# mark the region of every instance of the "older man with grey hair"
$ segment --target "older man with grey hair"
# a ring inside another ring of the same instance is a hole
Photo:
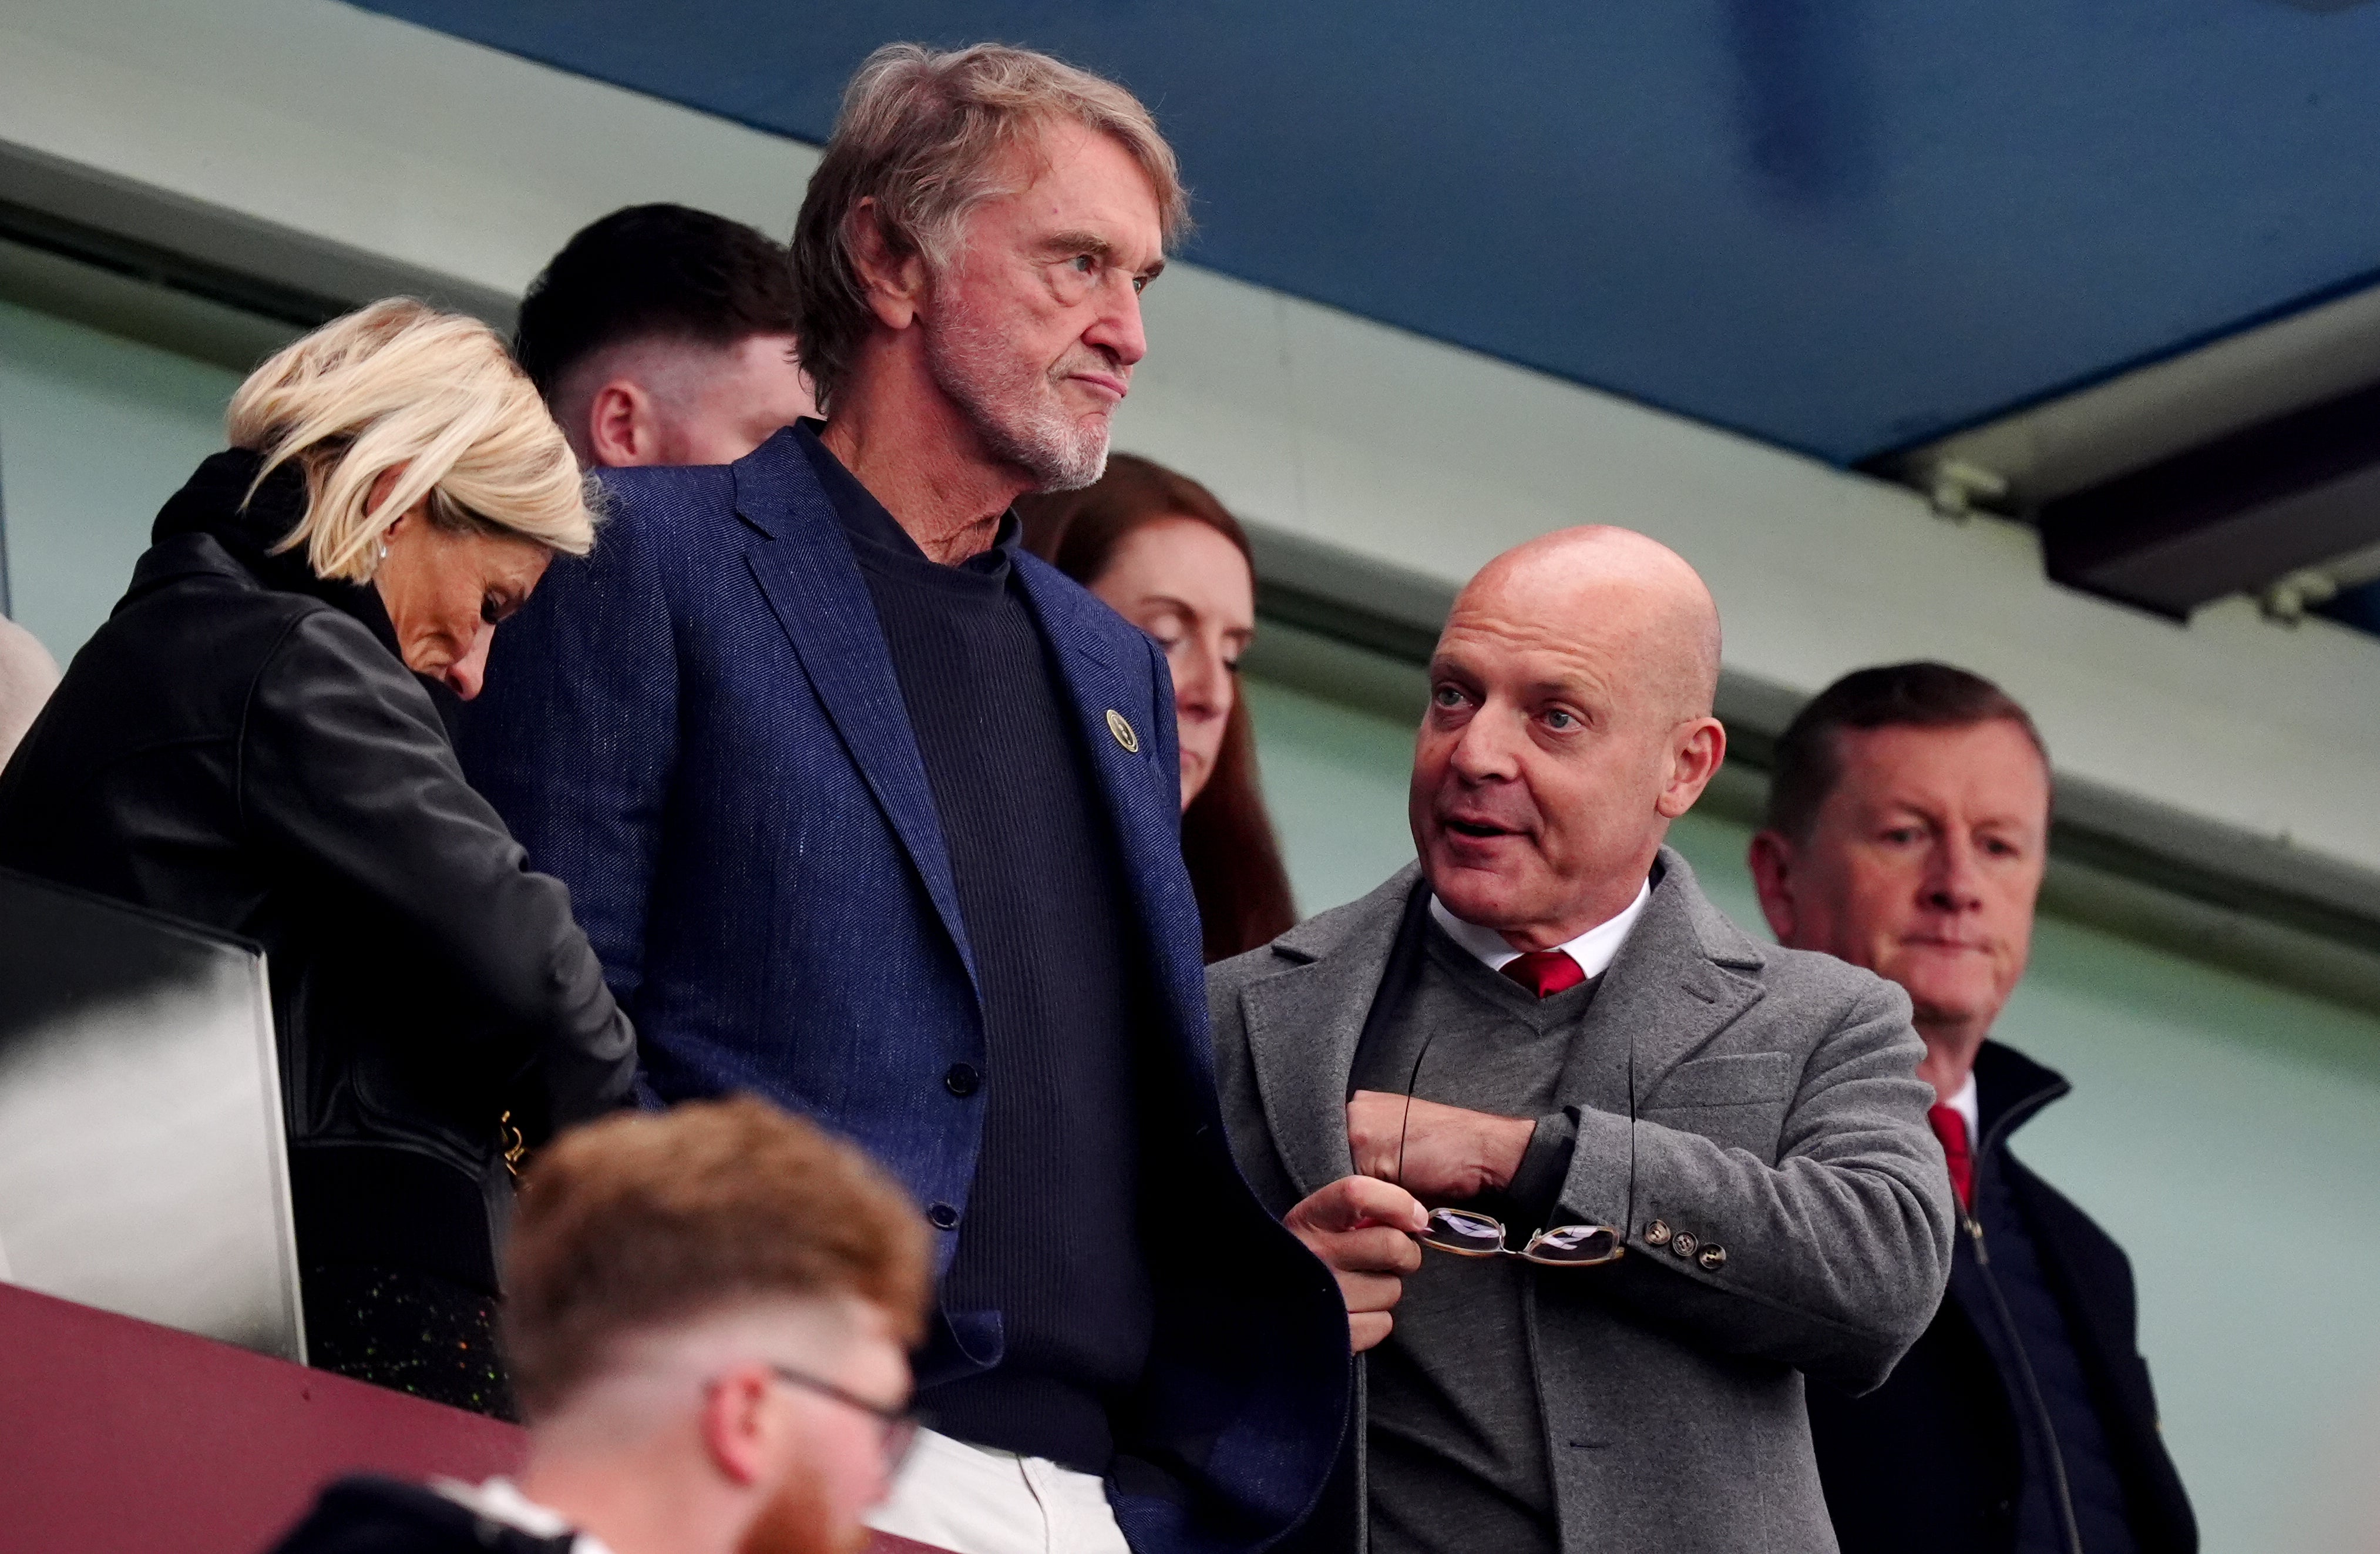
[[[1040,55],[990,44],[945,54],[895,44],[863,65],[806,196],[794,239],[801,358],[828,417],[781,431],[731,467],[625,470],[607,478],[615,512],[590,566],[555,568],[503,643],[466,741],[468,764],[541,867],[564,878],[619,997],[636,1012],[649,1090],[666,1100],[750,1088],[861,1142],[905,1183],[936,1232],[938,1310],[918,1366],[920,1403],[933,1420],[877,1525],[966,1554],[1251,1551],[1281,1536],[1318,1499],[1343,1429],[1351,1380],[1345,1317],[1330,1276],[1248,1193],[1223,1144],[1208,1052],[1199,917],[1179,851],[1178,746],[1163,650],[1019,544],[1014,499],[1098,479],[1113,415],[1148,348],[1139,305],[1184,216],[1173,156],[1144,107],[1122,88]]]
[[[1342,1497],[1319,1541],[1380,1554],[1613,1550],[1831,1550],[1834,1545],[1803,1406],[1804,1373],[1858,1390],[1878,1385],[1935,1311],[1948,1270],[1952,1218],[1904,993],[1835,959],[1756,943],[1711,905],[1664,836],[1720,765],[1725,732],[1712,715],[1719,630],[1710,596],[1682,559],[1643,536],[1599,527],[1554,533],[1497,558],[1460,594],[1437,648],[1415,760],[1409,815],[1420,859],[1372,892],[1209,972],[1220,1087],[1233,1150],[1259,1196],[1338,1273],[1366,1372]]]

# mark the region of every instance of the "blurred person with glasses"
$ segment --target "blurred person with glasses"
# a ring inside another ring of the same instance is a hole
[[[1209,971],[1220,1088],[1233,1152],[1262,1200],[1339,1275],[1361,1370],[1359,1414],[1327,1507],[1301,1547],[1402,1551],[1833,1549],[1803,1406],[1804,1374],[1858,1391],[1879,1384],[1932,1316],[1949,1268],[1952,1214],[1904,993],[1833,958],[1755,943],[1709,903],[1665,836],[1720,766],[1726,732],[1710,714],[1720,660],[1718,613],[1698,576],[1673,552],[1627,530],[1588,527],[1541,537],[1494,560],[1458,597],[1435,652],[1409,798],[1418,860],[1369,894]]]
[[[275,1554],[837,1554],[864,1543],[863,1513],[881,1501],[917,1433],[906,1411],[911,1383],[905,1351],[922,1336],[929,1283],[927,1227],[899,1185],[856,1147],[752,1098],[686,1104],[666,1114],[623,1114],[566,1135],[528,1166],[508,1258],[504,1340],[531,1433],[527,1463],[516,1477],[419,1487],[367,1476],[334,1482]]]

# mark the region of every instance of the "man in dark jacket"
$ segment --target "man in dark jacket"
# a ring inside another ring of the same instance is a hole
[[[2134,1286],[2126,1256],[2083,1212],[2007,1151],[2011,1133],[2070,1087],[2061,1077],[1986,1037],[2024,971],[2048,835],[2050,771],[2040,737],[2023,709],[1986,681],[1944,664],[1906,663],[1848,674],[1808,705],[1780,740],[1767,827],[1753,842],[1751,859],[1765,913],[1783,944],[1831,953],[1897,981],[1910,993],[1937,1102],[1931,1113],[1962,1210],[1949,1291],[1931,1327],[1881,1390],[1856,1400],[1814,1384],[1808,1406],[1828,1506],[1843,1552],[2187,1554],[2198,1544],[2192,1512],[2161,1437],[2146,1366],[2136,1351]]]
[[[858,1140],[905,1181],[935,1227],[941,1304],[918,1380],[934,1424],[878,1525],[971,1554],[1023,1549],[1236,1552],[1277,1538],[1317,1499],[1334,1457],[1351,1386],[1345,1316],[1330,1275],[1250,1195],[1224,1146],[1208,1054],[1199,918],[1180,853],[1178,744],[1162,649],[1017,543],[1016,496],[1097,480],[1113,412],[1147,348],[1138,304],[1184,210],[1172,153],[1129,93],[1044,57],[990,45],[944,55],[900,45],[864,65],[807,195],[795,235],[803,357],[829,418],[783,431],[731,467],[625,469],[607,478],[614,513],[590,565],[556,567],[514,626],[466,738],[466,764],[540,862],[566,880],[613,988],[638,1023],[647,1085],[662,1100],[751,1088]]]

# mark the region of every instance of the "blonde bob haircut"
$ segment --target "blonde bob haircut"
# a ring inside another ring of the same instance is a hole
[[[846,88],[836,125],[806,192],[791,242],[801,363],[821,407],[830,409],[873,322],[853,225],[869,200],[883,237],[894,256],[918,255],[934,276],[945,272],[963,243],[965,219],[976,205],[1020,190],[1011,150],[1034,148],[1033,137],[1051,124],[1071,121],[1112,137],[1139,164],[1157,197],[1163,244],[1171,249],[1189,229],[1188,204],[1174,154],[1144,105],[1125,88],[1044,55],[990,42],[952,52],[934,52],[911,42],[881,46],[863,63]],[[1040,170],[1029,163],[1022,171],[1028,179]]]
[[[234,394],[225,418],[229,444],[265,455],[257,481],[285,462],[296,461],[306,475],[309,501],[306,516],[275,550],[299,549],[317,577],[368,582],[380,560],[382,538],[397,518],[426,500],[429,521],[445,531],[513,537],[575,556],[590,551],[595,538],[594,487],[581,473],[561,431],[496,333],[479,321],[401,297],[382,300],[324,325],[270,358]],[[375,503],[375,486],[393,471],[393,484]]]

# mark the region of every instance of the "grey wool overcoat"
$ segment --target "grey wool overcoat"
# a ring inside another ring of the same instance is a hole
[[[1803,1409],[1804,1373],[1857,1391],[1876,1387],[1927,1325],[1946,1287],[1954,1220],[1943,1156],[1925,1117],[1934,1094],[1913,1073],[1923,1052],[1900,988],[1832,958],[1755,942],[1706,900],[1682,857],[1664,847],[1651,899],[1597,993],[1559,1081],[1557,1102],[1578,1116],[1577,1146],[1552,1223],[1605,1223],[1623,1230],[1625,1256],[1598,1269],[1535,1269],[1524,1296],[1564,1554],[1611,1551],[1812,1554],[1835,1548]],[[1354,1050],[1419,870],[1411,866],[1375,890],[1208,972],[1220,1093],[1232,1149],[1258,1196],[1275,1215],[1353,1169],[1343,1114]],[[1306,1548],[1363,1547],[1361,1389],[1341,1504],[1319,1512]]]

